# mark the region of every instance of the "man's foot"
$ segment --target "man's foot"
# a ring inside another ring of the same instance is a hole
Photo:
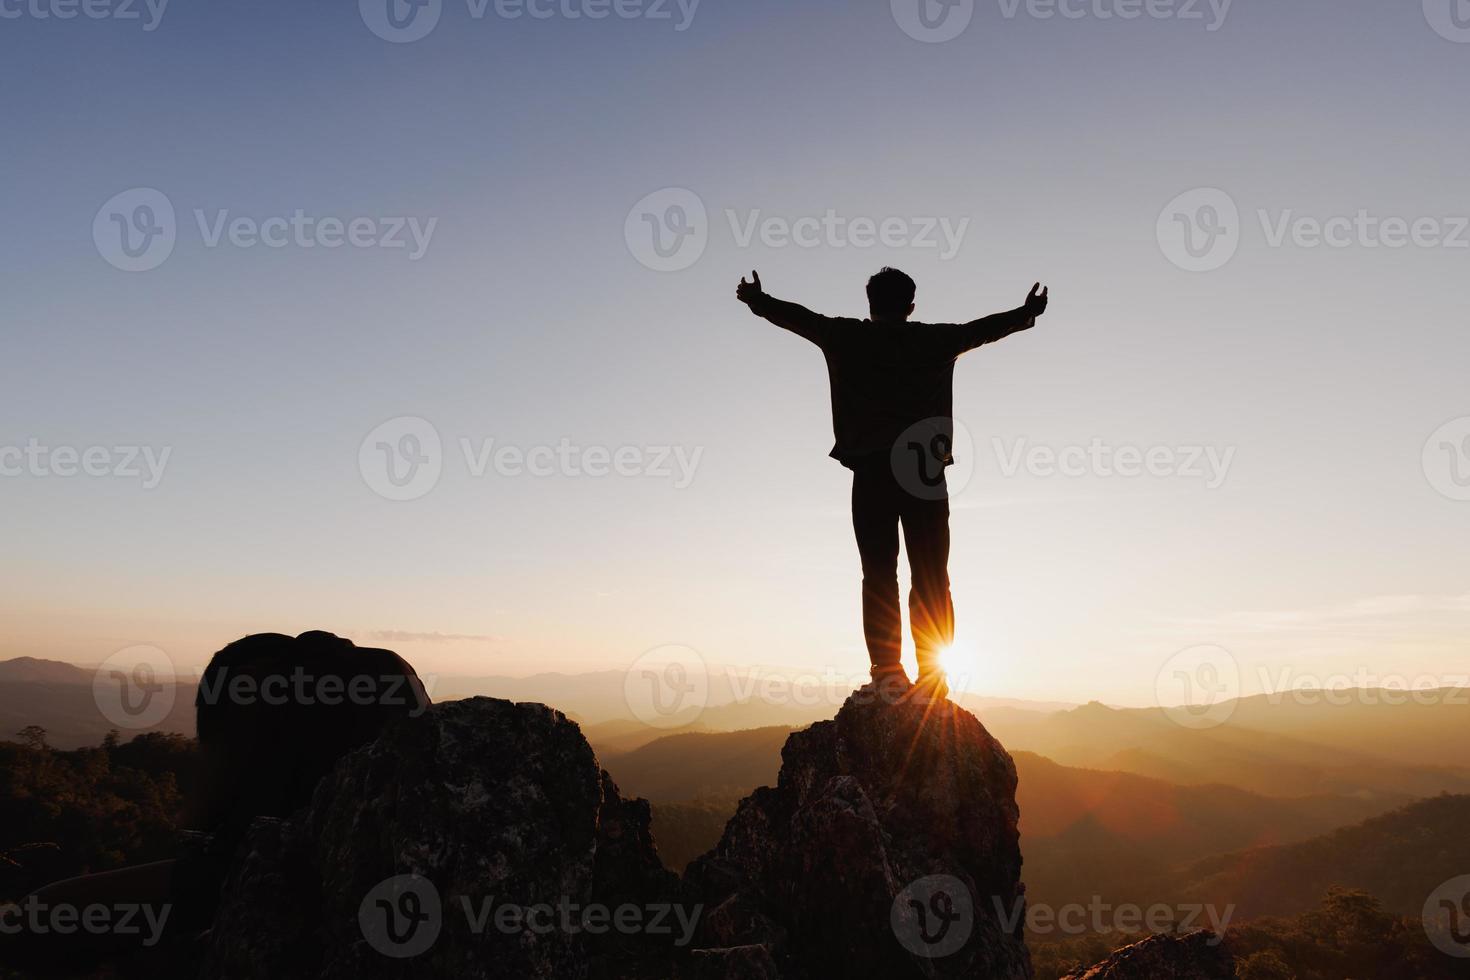
[[[950,691],[945,674],[940,670],[921,672],[909,695],[908,700],[922,704],[945,700],[949,697]]]
[[[870,671],[871,677],[869,686],[883,703],[894,704],[902,700],[914,686],[901,665],[895,664],[888,666],[873,666]]]

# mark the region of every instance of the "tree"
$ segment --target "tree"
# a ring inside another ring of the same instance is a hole
[[[47,734],[45,729],[38,725],[30,725],[22,729],[19,734],[22,740],[29,748],[38,750],[47,748],[46,738]]]
[[[1237,980],[1297,980],[1297,975],[1275,950],[1264,950],[1245,957],[1237,963]]]

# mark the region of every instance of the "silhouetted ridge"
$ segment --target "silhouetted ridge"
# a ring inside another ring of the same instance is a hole
[[[1235,980],[1237,975],[1233,956],[1217,935],[1207,931],[1199,931],[1183,936],[1155,935],[1114,952],[1106,960],[1089,968],[1069,974],[1061,980]]]

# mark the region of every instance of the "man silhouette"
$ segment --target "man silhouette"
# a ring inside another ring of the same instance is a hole
[[[910,625],[916,648],[919,691],[940,698],[948,694],[939,656],[953,641],[954,617],[947,568],[949,548],[949,504],[944,469],[953,462],[953,367],[959,354],[1032,327],[1048,305],[1048,292],[1037,282],[1022,307],[963,324],[910,323],[916,289],[913,279],[896,269],[884,268],[868,281],[869,320],[827,317],[764,293],[758,274],[737,286],[737,297],[759,316],[816,344],[824,352],[829,374],[835,443],[830,455],[853,471],[852,515],[862,567],[863,621],[873,680],[882,688],[910,686],[900,662],[902,628],[897,571],[901,525],[911,568]]]

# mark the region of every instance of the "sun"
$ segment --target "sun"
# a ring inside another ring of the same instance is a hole
[[[993,694],[998,690],[1004,657],[998,648],[987,647],[982,655],[981,645],[961,634],[939,653],[939,663],[951,688],[954,692],[977,694]]]
[[[939,653],[939,663],[951,687],[960,690],[968,690],[976,681],[976,675],[978,668],[978,660],[973,649],[954,642]]]

